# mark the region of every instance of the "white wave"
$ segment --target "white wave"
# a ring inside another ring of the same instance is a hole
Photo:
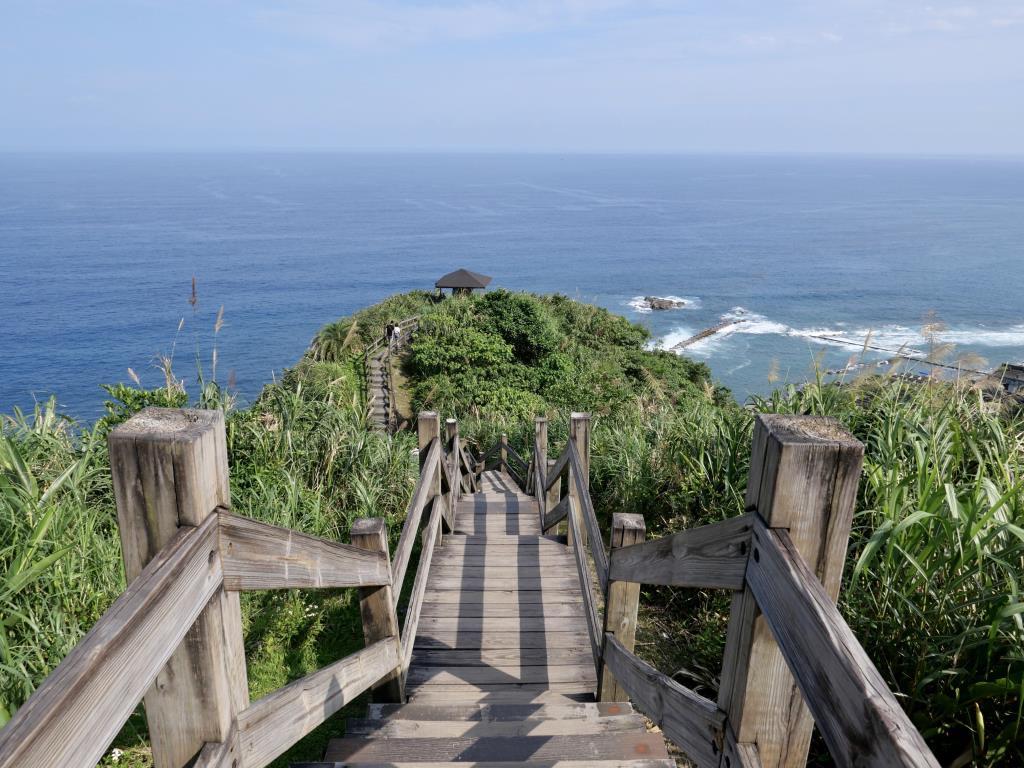
[[[676,302],[681,302],[683,305],[675,309],[698,309],[701,305],[700,299],[696,297],[684,297],[673,295],[667,295],[654,297]],[[643,314],[647,314],[653,311],[645,296],[636,296],[625,303],[634,311]]]
[[[970,347],[1024,347],[1024,323],[999,329],[982,326],[955,326],[935,334],[934,339],[929,339],[921,328],[900,324],[888,324],[873,328],[850,328],[847,323],[838,323],[833,327],[822,326],[818,327],[794,328],[737,305],[721,316],[720,321],[739,321],[685,348],[685,352],[706,355],[725,338],[741,335],[774,335],[801,338],[813,343],[842,348],[862,347],[867,344],[872,352],[897,353],[923,357],[931,343]],[[679,327],[662,338],[661,345],[667,349],[693,335],[692,329]]]

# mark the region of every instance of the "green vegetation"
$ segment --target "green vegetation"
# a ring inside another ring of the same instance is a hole
[[[735,515],[743,508],[753,415],[711,382],[708,368],[671,354],[646,350],[647,331],[605,311],[561,297],[495,292],[438,302],[426,292],[397,296],[321,330],[304,358],[246,409],[237,411],[216,384],[203,383],[198,403],[226,409],[234,507],[241,514],[345,541],[353,518],[382,514],[396,533],[414,482],[411,434],[389,438],[368,430],[363,409],[360,355],[390,320],[421,314],[421,328],[403,365],[414,407],[458,416],[463,434],[485,448],[504,430],[522,453],[531,449],[533,416],[549,415],[553,448],[564,445],[569,411],[593,412],[592,493],[604,526],[614,511],[641,512],[652,537]],[[1024,417],[987,401],[970,387],[945,384],[911,385],[896,379],[871,379],[842,387],[812,381],[801,390],[790,387],[751,404],[754,410],[834,415],[866,444],[866,456],[840,609],[944,765],[1003,765],[1023,763],[1024,633],[1020,577],[1024,569]],[[107,417],[89,429],[60,418],[50,405],[6,419],[0,443],[0,556],[0,720],[7,717],[80,638],[124,586],[104,438],[108,430],[144,405],[181,405],[186,395],[175,385],[152,391],[113,387]],[[246,594],[243,605],[251,694],[260,695],[363,646],[357,607],[351,591]],[[712,698],[717,687],[729,600],[723,592],[644,588],[639,654]],[[119,765],[147,766],[144,719],[136,716],[121,735]],[[280,760],[320,758],[323,742],[343,727],[337,716]]]
[[[108,430],[146,405],[182,406],[188,397],[174,384],[157,390],[142,390],[122,385],[109,388],[108,414],[90,429],[58,416],[54,402],[6,419],[0,441],[0,587],[0,723],[1,726],[125,588],[105,440]],[[308,355],[278,383],[267,386],[251,408],[226,412],[233,505],[237,513],[346,542],[352,520],[365,516],[385,516],[396,537],[416,476],[408,455],[416,440],[407,433],[392,439],[367,429],[362,398],[362,369],[356,356],[347,355],[338,361],[319,361]],[[251,696],[257,698],[364,646],[355,590],[318,590],[243,594],[243,618]],[[104,762],[110,766],[151,766],[143,716],[133,716]],[[283,767],[298,759],[320,759],[327,739],[342,732],[345,716],[358,713],[356,705],[332,720],[274,763]],[[208,382],[202,384],[200,405],[230,405],[230,399]]]
[[[594,412],[591,490],[605,529],[613,511],[641,512],[652,537],[732,516],[743,510],[754,411],[827,415],[837,418],[867,445],[865,463],[840,608],[943,764],[1007,765],[1024,762],[1024,609],[1020,581],[1024,568],[1024,418],[961,384],[909,384],[899,378],[868,379],[841,387],[813,381],[800,390],[790,386],[743,409],[710,384],[707,368],[669,354],[644,351],[645,331],[605,311],[562,298],[496,293],[444,303],[427,323],[412,348],[407,365],[418,405],[456,414],[486,448],[503,429],[522,452],[532,447],[532,416],[544,413],[552,418],[552,443],[562,446],[570,409]],[[718,592],[645,587],[639,653],[682,682],[713,696],[717,689],[729,606],[728,595]],[[815,759],[830,764],[819,743]]]

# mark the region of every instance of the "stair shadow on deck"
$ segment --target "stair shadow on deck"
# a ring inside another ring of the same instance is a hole
[[[554,538],[542,536],[536,500],[522,493],[506,474],[484,473],[481,492],[464,498],[457,507],[455,529],[434,556],[407,683],[409,705],[390,708],[391,718],[353,722],[356,735],[331,742],[326,758],[354,766],[413,762],[548,765],[553,764],[667,766],[663,740],[646,733],[642,721],[627,704],[598,707],[595,702],[596,677],[584,615],[581,588],[573,554]],[[419,713],[417,718],[401,718],[402,712]],[[497,721],[490,715],[496,711],[505,719]]]

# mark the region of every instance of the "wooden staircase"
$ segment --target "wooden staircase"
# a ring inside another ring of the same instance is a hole
[[[368,718],[349,720],[346,738],[330,741],[322,766],[480,765],[589,766],[648,768],[672,766],[662,736],[647,732],[644,719],[624,703],[595,703],[596,673],[588,638],[583,601],[574,555],[558,538],[541,535],[537,500],[523,493],[507,473],[483,472],[477,493],[463,496],[457,504],[453,530],[433,558],[406,685],[407,705],[372,705]]]
[[[154,762],[169,768],[266,768],[323,722],[369,689],[376,701],[365,718],[350,720],[347,737],[330,742],[319,768],[407,766],[670,768],[663,733],[699,768],[743,768],[804,764],[815,723],[838,766],[938,768],[939,764],[836,608],[864,447],[834,421],[819,417],[760,414],[756,419],[744,513],[649,541],[641,514],[612,513],[610,531],[602,531],[589,490],[589,415],[571,414],[566,445],[556,460],[548,461],[547,418],[537,417],[529,461],[503,436],[493,448],[478,456],[461,443],[457,421],[422,411],[417,420],[420,472],[392,555],[384,518],[356,519],[348,545],[231,513],[225,422],[222,412],[148,408],[111,432],[108,442],[128,588],[4,727],[0,728],[0,768],[93,768],[144,696]],[[252,702],[249,698],[239,593],[253,590],[357,588],[366,646]],[[633,653],[641,584],[731,591],[732,605],[717,702],[683,686]],[[568,536],[545,535],[565,524]],[[661,729],[652,733],[638,711]]]
[[[367,386],[370,421],[374,428],[383,431],[388,431],[390,420],[389,416],[390,398],[385,376],[385,368],[389,363],[389,352],[388,347],[384,346],[367,357],[366,365],[367,371]]]

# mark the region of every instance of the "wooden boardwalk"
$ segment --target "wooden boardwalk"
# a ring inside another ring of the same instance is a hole
[[[671,766],[662,736],[646,732],[643,719],[627,703],[595,703],[597,682],[575,557],[562,540],[541,534],[537,500],[523,493],[508,474],[485,471],[477,493],[463,496],[457,504],[453,530],[433,557],[406,684],[408,705],[372,705],[369,718],[349,721],[348,737],[331,741],[324,760],[347,766],[501,764],[659,768]]]
[[[386,344],[367,356],[366,365],[368,405],[371,424],[376,430],[387,431],[390,427],[390,420],[389,415],[391,407],[390,394],[388,384],[387,368],[390,363],[390,352]]]
[[[226,425],[222,411],[147,408],[111,432],[108,441],[128,588],[0,731],[0,768],[93,768],[144,697],[154,764],[171,768],[267,768],[322,723],[368,690],[374,699],[366,717],[348,721],[347,737],[331,741],[318,768],[441,768],[471,764],[481,768],[672,768],[663,737],[675,743],[698,768],[751,768],[804,765],[815,723],[837,765],[871,768],[939,768],[939,764],[836,607],[864,448],[836,422],[821,417],[760,414],[755,421],[745,513],[648,541],[641,514],[613,513],[609,532],[602,531],[590,494],[590,416],[571,413],[567,442],[557,459],[548,460],[548,419],[538,416],[528,460],[505,437],[479,456],[460,441],[458,421],[422,411],[417,420],[420,472],[392,553],[384,518],[361,518],[353,523],[349,545],[231,513]],[[357,588],[365,647],[255,700],[250,700],[239,592],[261,589]],[[733,598],[717,702],[673,680],[633,653],[641,584],[731,591]],[[568,537],[544,535],[565,523]],[[649,732],[640,711],[661,729]]]

